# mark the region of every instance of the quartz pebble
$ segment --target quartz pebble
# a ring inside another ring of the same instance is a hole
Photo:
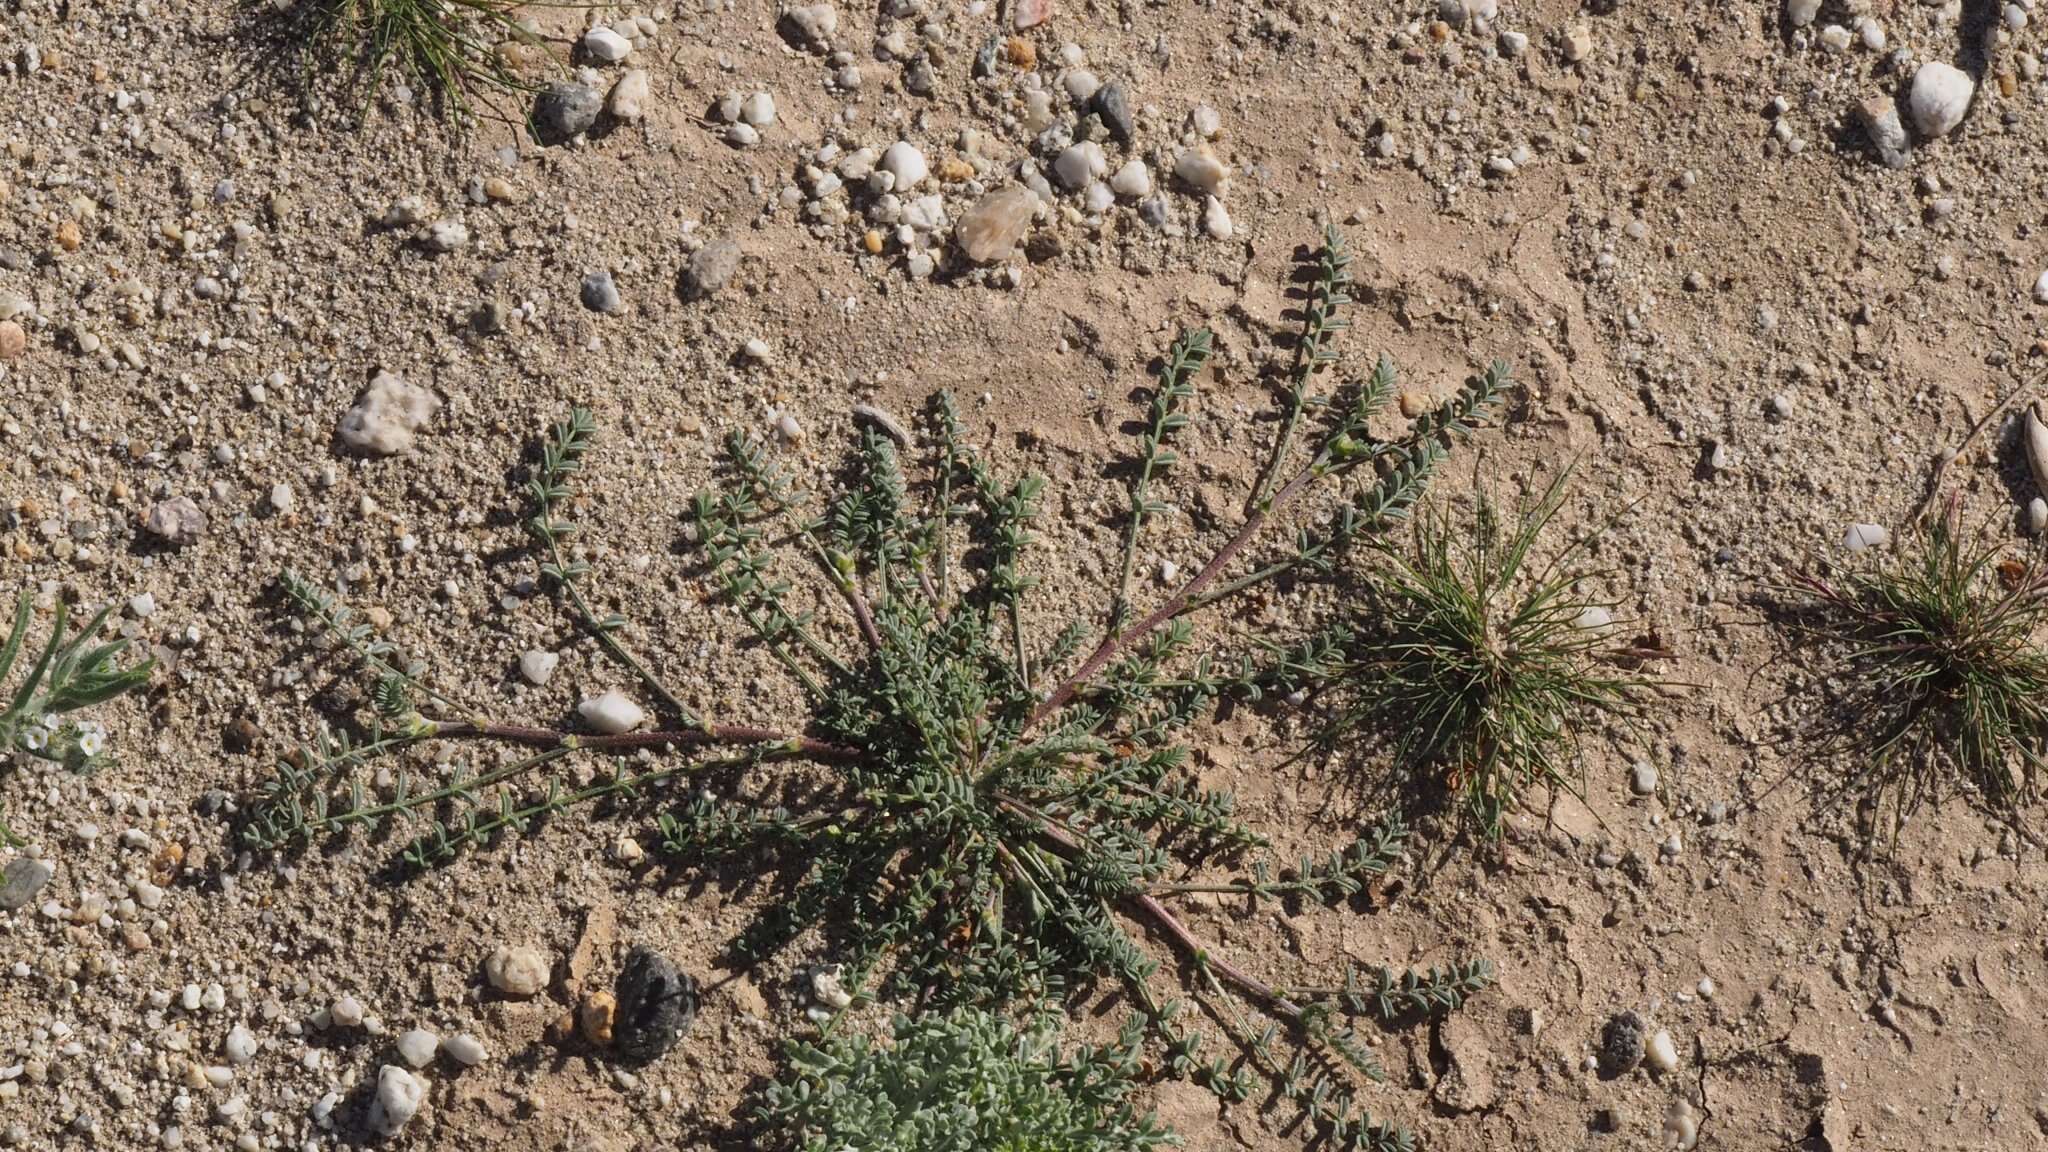
[[[1640,760],[1633,765],[1631,780],[1631,791],[1638,796],[1648,796],[1656,791],[1659,780],[1659,774],[1655,765],[1646,760]]]
[[[591,58],[606,63],[617,63],[625,60],[632,50],[631,41],[609,27],[598,26],[588,30],[582,38],[582,47]]]
[[[1230,169],[1206,146],[1198,146],[1182,152],[1176,160],[1174,169],[1176,177],[1205,196],[1221,196],[1227,184]]]
[[[414,446],[417,433],[438,411],[441,402],[433,393],[389,372],[379,370],[355,405],[343,417],[338,428],[339,437],[349,446],[373,455],[389,456],[407,452]]]
[[[2028,503],[2027,510],[2028,528],[2031,533],[2038,535],[2048,532],[2048,500],[2036,495]]]
[[[1561,45],[1564,57],[1570,63],[1581,63],[1592,53],[1593,41],[1590,29],[1584,25],[1573,25],[1565,30]]]
[[[1107,162],[1101,147],[1091,141],[1083,141],[1066,148],[1053,162],[1053,173],[1063,186],[1071,190],[1081,189],[1106,172]]]
[[[296,509],[296,493],[289,483],[281,482],[272,486],[267,497],[269,506],[274,513],[281,516],[290,514]]]
[[[1844,545],[1851,553],[1859,553],[1869,548],[1882,546],[1889,542],[1889,531],[1881,525],[1866,523],[1859,523],[1850,525],[1844,539]]]
[[[1109,186],[1117,196],[1127,199],[1141,199],[1151,194],[1153,186],[1150,171],[1142,159],[1132,159],[1119,168],[1110,178]]]
[[[329,1018],[335,1027],[352,1028],[361,1026],[365,1018],[365,1009],[359,1000],[349,995],[344,995],[334,1000],[329,1010]]]
[[[1204,230],[1213,238],[1220,240],[1229,240],[1234,233],[1234,225],[1222,201],[1217,196],[1206,197],[1203,216]]]
[[[632,700],[616,690],[608,690],[600,695],[583,700],[578,706],[578,712],[595,732],[610,735],[624,733],[638,726],[645,718],[644,710]]]
[[[1679,1061],[1674,1040],[1667,1030],[1659,1029],[1650,1037],[1645,1050],[1644,1058],[1649,1067],[1660,1073],[1670,1073],[1677,1069]]]
[[[613,86],[606,99],[606,110],[614,119],[624,122],[631,122],[641,120],[645,113],[645,105],[650,89],[650,79],[647,70],[637,68],[626,71]]]
[[[496,948],[487,958],[485,964],[486,979],[492,988],[508,996],[526,998],[536,995],[545,987],[549,978],[551,965],[546,955],[532,947],[507,945]]]
[[[410,1029],[396,1038],[395,1046],[400,1057],[412,1068],[423,1068],[434,1059],[440,1044],[438,1037],[432,1032],[422,1029]]]
[[[928,176],[929,170],[927,160],[921,151],[906,141],[899,140],[887,147],[880,160],[880,170],[889,173],[893,180],[892,190],[899,193],[914,188]]]
[[[1785,7],[1788,21],[1795,28],[1810,26],[1817,17],[1821,6],[1821,0],[1787,0]]]
[[[2044,270],[2035,281],[2032,291],[2034,299],[2039,303],[2048,304],[2048,270]]]
[[[252,1062],[258,1050],[257,1040],[247,1027],[238,1024],[230,1030],[223,1043],[223,1053],[231,1065],[244,1066]]]
[[[1021,31],[1038,26],[1051,18],[1053,7],[1053,0],[1013,0],[1012,23],[1015,30]]]
[[[739,116],[741,122],[760,129],[774,124],[777,118],[777,110],[775,102],[771,94],[764,91],[757,91],[746,97],[741,104]]]
[[[806,42],[823,48],[837,31],[838,13],[830,3],[817,3],[793,7],[785,15],[789,23]]]
[[[419,243],[429,251],[438,254],[445,254],[457,251],[467,246],[470,240],[470,234],[465,223],[459,218],[450,217],[434,221],[419,235]]]
[[[1908,95],[1908,109],[1915,130],[1924,140],[1945,136],[1962,122],[1974,94],[1974,81],[1965,73],[1949,64],[1936,61],[1923,64],[1914,75]]]
[[[558,653],[542,650],[530,650],[523,653],[519,660],[519,669],[521,676],[531,684],[538,686],[547,683],[557,668],[559,661]]]
[[[395,1065],[385,1065],[380,1068],[377,1086],[368,1115],[368,1124],[374,1134],[384,1137],[394,1136],[417,1115],[423,1104],[425,1093],[424,1085],[408,1071]]]
[[[164,543],[174,547],[182,548],[198,540],[208,528],[208,517],[190,497],[178,496],[157,502],[150,508],[143,521],[143,529]]]
[[[955,226],[955,235],[966,258],[977,263],[993,263],[1007,258],[1027,232],[1039,202],[1035,193],[1020,185],[1011,185],[988,193],[963,213]]]
[[[480,1040],[468,1033],[460,1033],[441,1043],[442,1050],[458,1063],[468,1067],[474,1067],[484,1062],[488,1057],[488,1051]]]

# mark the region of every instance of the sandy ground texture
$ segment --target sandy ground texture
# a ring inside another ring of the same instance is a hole
[[[670,871],[649,858],[651,805],[562,820],[412,880],[391,877],[392,842],[365,837],[282,858],[238,850],[234,822],[292,745],[362,713],[363,686],[289,623],[273,581],[286,565],[355,602],[379,630],[431,661],[436,688],[488,714],[569,724],[578,699],[626,682],[536,587],[517,491],[535,435],[576,402],[603,430],[577,510],[604,604],[688,697],[733,722],[795,723],[799,698],[690,563],[681,517],[731,427],[779,440],[800,474],[822,480],[842,458],[857,400],[909,414],[946,387],[1003,470],[1050,476],[1038,598],[1046,634],[1114,579],[1132,398],[1177,326],[1211,324],[1220,345],[1140,571],[1196,565],[1229,533],[1269,443],[1295,255],[1331,220],[1349,235],[1359,287],[1346,375],[1388,351],[1429,398],[1499,356],[1521,383],[1506,420],[1458,456],[1441,490],[1528,494],[1577,461],[1563,532],[1612,523],[1591,557],[1618,617],[1655,630],[1676,653],[1647,731],[1588,734],[1585,800],[1532,805],[1483,853],[1428,824],[1398,899],[1377,910],[1193,907],[1190,921],[1271,978],[1485,955],[1500,981],[1449,1021],[1385,1036],[1389,1081],[1365,1100],[1439,1150],[1658,1148],[1680,1100],[1709,1148],[2016,1149],[2048,1145],[2044,859],[1961,802],[1912,822],[1891,853],[1867,853],[1842,817],[1812,812],[1795,731],[1810,679],[1765,610],[1775,582],[1842,564],[1851,524],[1907,533],[1936,458],[2043,365],[2048,263],[2048,43],[2029,2],[1617,3],[1400,4],[1053,2],[1049,19],[1015,36],[1009,7],[936,0],[837,6],[823,41],[760,0],[532,12],[565,59],[588,23],[621,29],[631,56],[530,73],[605,94],[632,68],[646,81],[575,140],[543,146],[503,122],[453,135],[417,95],[389,88],[351,132],[359,95],[298,86],[265,41],[290,23],[224,0],[15,1],[0,24],[0,591],[120,607],[120,628],[162,659],[150,691],[102,710],[113,754],[84,777],[20,762],[0,776],[7,819],[54,876],[0,923],[0,1143],[23,1148],[321,1148],[361,1141],[364,1094],[407,1028],[475,1038],[483,1061],[429,1065],[425,1108],[400,1139],[419,1148],[608,1151],[729,1145],[728,1120],[809,1007],[801,957],[738,973],[714,959],[765,896],[753,877]],[[1196,734],[1203,773],[1290,853],[1340,843],[1368,809],[1369,774],[1295,754],[1301,733],[1282,710],[1244,710]],[[704,982],[703,1011],[677,1052],[632,1074],[545,1033],[583,989],[610,982],[630,944],[654,946]],[[1946,471],[1970,521],[2018,550],[2032,484],[2001,416]],[[1885,159],[1858,105],[1901,98],[1930,61],[1975,80],[1959,126]],[[1167,1084],[1149,1097],[1196,1149],[1301,1147],[1285,1116]],[[952,224],[1027,160],[1049,199],[1014,251],[970,265]],[[339,428],[380,370],[431,393],[427,422],[391,456],[350,445]],[[1627,1009],[1674,1036],[1678,1070],[1603,1079],[1583,1065],[1608,1017]],[[1313,619],[1331,593],[1286,587],[1206,625],[1223,636],[1282,633]],[[507,944],[542,950],[553,977],[527,1000],[490,989],[484,958]],[[185,496],[206,519],[189,543],[145,531],[150,509]],[[928,176],[885,193],[870,172],[898,140],[917,148]],[[1181,157],[1201,147],[1230,170],[1213,203],[1192,184],[1217,174]],[[526,650],[560,653],[544,686],[519,675]],[[476,751],[453,747],[408,763],[431,777]],[[687,275],[738,249],[728,282]]]

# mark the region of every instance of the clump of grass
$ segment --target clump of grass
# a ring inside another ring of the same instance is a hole
[[[59,601],[48,639],[11,696],[0,696],[0,762],[15,753],[84,770],[105,754],[106,732],[97,722],[76,719],[77,713],[146,685],[153,665],[151,659],[123,666],[119,660],[129,645],[124,639],[88,646],[99,633],[111,609],[103,608],[85,627],[66,637],[67,608]],[[26,591],[19,597],[11,626],[0,646],[0,689],[4,687],[28,640],[33,601]],[[0,818],[0,845],[20,843]]]
[[[1820,793],[1824,806],[1852,798],[1875,816],[1889,809],[1892,835],[1923,805],[1963,792],[2023,832],[2023,810],[2035,799],[2048,733],[2048,657],[2038,639],[2048,620],[2048,574],[2037,558],[2004,560],[1998,546],[1967,547],[1957,509],[1953,506],[1909,547],[1831,581],[1808,575],[1796,579],[1806,598],[1792,619],[1795,633],[1822,663],[1821,682],[1836,694],[1815,727],[1824,762],[1846,764],[1844,775]]]
[[[459,117],[473,115],[473,99],[531,91],[530,87],[499,49],[507,41],[539,46],[541,39],[518,19],[518,0],[296,0],[307,66],[346,74],[362,91],[365,111],[393,70],[409,76]]]
[[[721,723],[682,700],[626,642],[627,622],[596,605],[568,513],[596,432],[581,410],[552,430],[529,490],[542,573],[569,611],[659,707],[663,728],[600,735],[495,720],[439,694],[430,679],[311,582],[288,573],[284,588],[307,624],[334,637],[377,677],[377,720],[362,739],[327,738],[282,763],[243,831],[250,847],[274,848],[405,819],[426,823],[403,857],[425,867],[593,799],[656,795],[658,845],[682,866],[725,860],[782,876],[783,889],[732,948],[732,962],[751,963],[801,941],[821,940],[852,986],[932,1005],[1050,1004],[1105,983],[1117,988],[1164,1070],[1242,1100],[1264,1085],[1297,1106],[1340,1147],[1382,1151],[1412,1146],[1407,1132],[1367,1115],[1355,1089],[1381,1073],[1359,1023],[1452,1009],[1491,980],[1483,960],[1417,972],[1348,972],[1342,986],[1293,988],[1244,970],[1187,926],[1176,903],[1195,892],[1244,901],[1343,899],[1397,863],[1407,830],[1392,816],[1321,856],[1287,866],[1271,859],[1267,838],[1237,818],[1231,795],[1201,786],[1182,736],[1223,698],[1293,692],[1333,670],[1334,644],[1326,633],[1227,655],[1197,646],[1194,615],[1292,571],[1318,571],[1401,522],[1453,448],[1503,398],[1508,371],[1498,363],[1390,440],[1368,429],[1391,395],[1389,373],[1327,395],[1309,391],[1330,365],[1348,278],[1340,239],[1331,231],[1317,255],[1304,326],[1315,346],[1295,364],[1280,440],[1243,523],[1192,576],[1141,615],[1129,581],[1145,525],[1168,511],[1152,489],[1179,461],[1170,445],[1190,419],[1213,336],[1186,332],[1165,355],[1131,479],[1121,575],[1100,617],[1061,605],[1065,627],[1048,636],[1030,623],[1031,547],[1045,481],[1030,475],[1004,480],[973,444],[949,397],[937,396],[916,444],[866,430],[843,488],[815,494],[751,436],[732,435],[720,483],[693,500],[686,520],[713,587],[808,700],[807,715],[775,731]],[[370,796],[361,770],[370,759],[449,738],[536,749],[529,756],[416,793],[401,772],[390,795]],[[1254,562],[1261,535],[1318,489],[1335,489],[1336,511]],[[796,760],[768,791],[806,796],[801,813],[709,787]],[[540,769],[589,755],[609,758],[611,771],[581,785]],[[1150,930],[1165,941],[1193,1008],[1163,993]],[[1229,1038],[1218,1055],[1195,1027],[1206,1017]],[[819,599],[844,609],[837,620],[805,610]],[[1304,453],[1286,450],[1314,422]]]
[[[1173,1145],[1173,1139],[1151,1114],[1138,1114],[1129,1102],[1143,1036],[1128,1030],[1117,1045],[1064,1052],[1049,1022],[1021,1030],[1002,1018],[971,1009],[896,1017],[890,1044],[875,1044],[861,1034],[842,1031],[814,1043],[793,1043],[787,1047],[785,1077],[764,1091],[755,1108],[770,1148],[807,1152],[985,1152],[991,1150],[1082,1152],[1134,1152]]]
[[[1394,735],[1396,765],[1431,798],[1453,805],[1484,838],[1498,836],[1504,818],[1533,785],[1580,791],[1580,731],[1594,722],[1639,720],[1651,681],[1639,672],[1640,653],[1616,645],[1607,626],[1598,624],[1610,608],[1580,592],[1585,575],[1571,567],[1593,537],[1584,535],[1545,560],[1535,554],[1539,538],[1560,507],[1567,475],[1561,474],[1515,525],[1504,524],[1495,503],[1481,493],[1471,521],[1434,507],[1417,517],[1411,550],[1383,546],[1370,578],[1374,619],[1361,620],[1348,649],[1337,732],[1362,728]]]

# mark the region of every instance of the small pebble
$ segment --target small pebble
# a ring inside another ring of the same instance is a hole
[[[198,540],[206,531],[209,521],[206,515],[190,497],[178,496],[157,502],[151,507],[143,521],[143,529],[151,535],[174,548],[182,548]]]
[[[1646,1025],[1634,1011],[1625,1011],[1609,1019],[1603,1028],[1598,1053],[1598,1068],[1602,1076],[1612,1078],[1625,1074],[1639,1065],[1644,1058]]]
[[[1035,193],[1020,185],[1011,185],[988,193],[962,214],[955,226],[955,235],[966,258],[977,263],[994,263],[1008,258],[1028,231],[1039,202]]]
[[[51,880],[54,870],[42,861],[27,857],[21,857],[9,862],[4,871],[0,871],[0,911],[15,911],[29,904]]]
[[[628,732],[644,721],[646,713],[639,705],[617,690],[609,690],[600,695],[583,700],[578,706],[578,713],[592,729],[601,734],[612,735]]]
[[[223,1044],[223,1053],[231,1065],[244,1066],[252,1062],[258,1050],[257,1040],[247,1028],[237,1024],[228,1034]]]
[[[929,175],[929,167],[923,152],[907,142],[899,140],[889,146],[882,155],[879,166],[881,171],[888,172],[893,179],[892,189],[898,193],[914,188]]]
[[[1631,781],[1631,790],[1635,795],[1646,796],[1654,794],[1659,783],[1659,774],[1655,765],[1646,760],[1638,760],[1633,767]]]
[[[1912,81],[1908,97],[1908,109],[1915,131],[1924,139],[1935,139],[1946,135],[1963,121],[1974,94],[1975,82],[1965,73],[1951,65],[1938,61],[1933,61],[1920,66]]]
[[[610,28],[600,26],[589,29],[582,38],[582,48],[593,59],[606,63],[617,63],[625,60],[632,50],[632,44],[628,39]]]
[[[1222,196],[1229,176],[1229,168],[1206,146],[1198,146],[1182,152],[1176,160],[1174,170],[1179,179],[1205,196]]]
[[[369,1110],[368,1125],[375,1134],[387,1137],[395,1135],[419,1113],[425,1097],[425,1086],[408,1071],[395,1065],[383,1065],[379,1072],[377,1087]]]
[[[555,671],[559,663],[559,655],[551,651],[539,650],[530,650],[523,653],[519,660],[519,670],[523,678],[531,684],[538,686],[547,683]]]
[[[737,242],[729,239],[720,239],[706,244],[692,255],[682,278],[683,293],[686,299],[697,300],[715,294],[728,284],[738,269],[743,252]]]
[[[439,1039],[433,1032],[422,1029],[411,1029],[397,1037],[395,1047],[401,1058],[413,1069],[422,1068],[432,1062],[439,1048]]]
[[[644,117],[646,103],[650,90],[650,78],[647,71],[637,68],[626,71],[613,86],[606,99],[606,110],[614,119],[624,122],[638,121]],[[508,199],[511,197],[492,195],[492,199]]]
[[[1889,532],[1885,527],[1875,524],[1859,523],[1852,524],[1845,535],[1844,545],[1851,553],[1859,553],[1869,548],[1880,547],[1889,542]]]
[[[1649,1039],[1644,1055],[1645,1063],[1654,1070],[1661,1073],[1670,1073],[1677,1069],[1679,1061],[1674,1040],[1667,1030],[1659,1029]]]
[[[1203,217],[1204,229],[1212,238],[1220,240],[1229,240],[1234,233],[1234,225],[1222,201],[1213,195],[1206,198]]]
[[[344,995],[334,1001],[329,1010],[329,1018],[335,1026],[345,1028],[354,1028],[362,1025],[365,1017],[365,1008],[354,996]]]
[[[506,995],[518,998],[528,998],[538,994],[547,984],[552,966],[546,955],[537,949],[524,946],[500,946],[490,954],[485,963],[486,978],[492,988]]]
[[[446,218],[432,222],[421,235],[420,242],[428,251],[440,254],[452,253],[466,246],[470,240],[470,234],[465,223],[460,218]]]
[[[837,30],[838,12],[829,2],[792,7],[785,15],[791,26],[812,46],[825,47]]]
[[[740,111],[740,119],[742,123],[759,128],[770,126],[776,122],[777,112],[775,101],[769,92],[760,91],[747,96],[742,103]]]
[[[440,400],[433,393],[386,371],[379,371],[358,401],[343,417],[338,427],[338,435],[349,446],[373,455],[388,456],[406,452],[414,446],[417,433],[440,408]]]
[[[482,1042],[469,1033],[459,1033],[442,1043],[441,1048],[456,1062],[468,1067],[474,1067],[484,1062],[488,1057],[488,1052]]]
[[[617,287],[610,270],[600,270],[586,275],[582,281],[579,294],[581,302],[586,309],[602,314],[613,314],[619,311],[622,301]]]
[[[595,122],[602,105],[602,98],[596,90],[585,85],[572,83],[556,83],[540,93],[535,100],[532,116],[533,130],[541,143],[549,145],[561,144],[588,130]]]
[[[1119,168],[1110,178],[1109,185],[1112,191],[1121,198],[1135,200],[1149,196],[1153,187],[1150,171],[1142,159],[1132,159]]]
[[[0,361],[12,361],[24,354],[27,344],[26,332],[19,323],[9,319],[0,321]]]

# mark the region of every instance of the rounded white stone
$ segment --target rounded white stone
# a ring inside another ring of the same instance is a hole
[[[1645,1052],[1645,1062],[1656,1071],[1667,1073],[1675,1071],[1678,1067],[1679,1059],[1674,1040],[1667,1030],[1659,1029],[1649,1039]]]
[[[1908,110],[1915,129],[1923,138],[1932,139],[1944,136],[1962,122],[1974,95],[1975,83],[1967,74],[1949,64],[1937,61],[1925,64],[1915,73],[1908,96]]]
[[[581,41],[585,50],[592,58],[607,63],[616,63],[625,59],[633,51],[631,42],[610,28],[601,26],[588,30]]]
[[[380,1069],[376,1092],[371,1105],[368,1120],[371,1130],[381,1136],[394,1136],[418,1114],[424,1101],[425,1085],[408,1071],[395,1065],[385,1065]]]
[[[443,1043],[442,1047],[452,1059],[465,1066],[473,1067],[482,1063],[488,1058],[488,1051],[480,1040],[468,1033],[460,1033]]]
[[[403,1060],[414,1069],[421,1068],[432,1062],[440,1046],[439,1038],[432,1032],[424,1029],[412,1029],[401,1034],[395,1041],[396,1049]]]
[[[880,169],[890,174],[893,179],[891,190],[900,192],[913,188],[924,180],[929,173],[927,160],[921,151],[906,141],[899,140],[888,147],[880,159]]]
[[[1141,199],[1152,192],[1152,181],[1149,169],[1142,159],[1131,159],[1110,178],[1109,186],[1117,196],[1128,199]]]
[[[645,718],[645,711],[633,701],[616,690],[609,690],[601,695],[583,700],[578,707],[579,714],[598,733],[610,735],[624,733],[638,726]]]

